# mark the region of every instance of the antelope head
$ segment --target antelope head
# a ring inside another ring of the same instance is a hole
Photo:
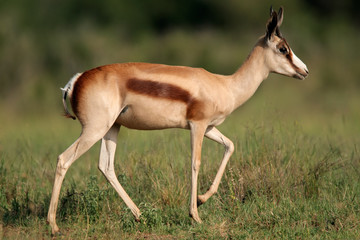
[[[271,7],[270,12],[270,18],[267,23],[265,39],[266,45],[266,62],[269,68],[270,72],[272,72],[291,77],[297,78],[302,80],[306,78],[308,74],[308,70],[306,66],[294,53],[285,39],[280,32],[279,27],[281,26],[283,19],[283,8],[281,7],[277,14]]]

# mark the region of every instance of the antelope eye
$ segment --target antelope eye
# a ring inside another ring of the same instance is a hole
[[[282,54],[286,54],[287,52],[287,48],[283,47],[279,48],[279,50]]]

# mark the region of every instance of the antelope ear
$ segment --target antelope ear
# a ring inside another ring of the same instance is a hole
[[[272,36],[275,32],[278,24],[278,20],[277,13],[274,11],[272,11],[272,6],[270,12],[271,12],[271,16],[268,21],[267,23],[266,32],[266,37],[269,41],[270,40]]]
[[[276,30],[276,35],[281,38],[282,38],[282,35],[279,29],[280,25],[281,26],[283,19],[283,7],[280,7],[280,8],[277,15],[277,21],[278,19]]]
[[[277,15],[278,15],[278,20],[277,27],[280,27],[282,23],[283,19],[283,14],[284,10],[283,7],[280,7],[280,8]]]
[[[274,11],[272,5],[270,7],[270,16],[271,18]]]

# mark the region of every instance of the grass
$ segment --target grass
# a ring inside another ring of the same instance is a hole
[[[236,150],[229,163],[217,193],[198,210],[204,224],[194,224],[188,216],[190,181],[190,148],[188,131],[174,130],[144,132],[121,129],[116,156],[116,172],[120,181],[142,212],[142,221],[136,224],[129,210],[97,169],[99,143],[69,168],[62,189],[57,219],[65,239],[311,239],[358,239],[360,226],[359,200],[360,192],[360,164],[359,59],[352,47],[358,43],[359,33],[357,26],[342,16],[348,16],[344,9],[337,9],[338,14],[324,17],[308,5],[286,3],[287,15],[282,30],[295,52],[310,68],[310,77],[301,83],[277,76],[265,81],[252,99],[226,120],[219,129],[234,142]],[[73,142],[80,132],[79,123],[60,117],[62,109],[59,87],[64,85],[72,73],[113,62],[143,61],[203,67],[214,73],[229,74],[236,70],[245,58],[259,33],[263,31],[265,22],[258,24],[260,18],[266,20],[256,5],[247,3],[245,8],[240,6],[241,20],[227,16],[228,21],[235,21],[231,31],[221,24],[215,28],[193,26],[186,29],[177,28],[157,34],[147,30],[135,37],[117,24],[104,22],[106,27],[92,23],[88,18],[72,21],[71,26],[61,24],[66,12],[51,17],[51,29],[36,22],[46,15],[29,22],[21,14],[26,8],[15,5],[1,14],[0,42],[3,50],[1,59],[0,120],[0,239],[49,239],[51,229],[46,224],[46,216],[53,182],[57,156]],[[205,139],[199,183],[199,192],[203,193],[211,185],[223,153],[223,147]],[[256,9],[260,14],[251,13],[250,9]]]
[[[229,163],[217,193],[198,210],[204,224],[194,224],[188,215],[190,180],[190,155],[189,132],[176,129],[150,132],[121,129],[116,156],[116,172],[119,180],[142,212],[141,222],[136,224],[130,211],[97,169],[99,143],[73,165],[68,171],[62,189],[57,217],[58,224],[62,230],[64,239],[271,239],[356,239],[360,234],[360,189],[359,114],[355,102],[359,102],[358,94],[349,94],[345,97],[352,100],[344,107],[341,101],[345,95],[329,92],[323,94],[323,100],[312,104],[312,98],[296,92],[295,84],[299,87],[298,82],[285,85],[282,96],[273,97],[273,92],[264,90],[270,85],[266,82],[254,99],[232,115],[219,129],[234,142],[236,149]],[[80,132],[79,123],[61,118],[56,112],[39,117],[38,113],[20,118],[13,114],[7,118],[1,115],[0,156],[0,236],[4,239],[37,239],[50,237],[50,229],[45,222],[52,186],[57,155],[73,142]],[[204,140],[202,164],[199,176],[199,192],[203,193],[210,186],[219,165],[224,148],[208,140]],[[334,94],[340,99],[329,106],[329,101],[335,98]]]

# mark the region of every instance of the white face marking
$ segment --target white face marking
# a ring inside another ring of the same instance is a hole
[[[299,69],[297,73],[298,74],[302,75],[302,79],[304,79],[308,74],[308,70],[306,65],[296,56],[292,50],[291,49],[292,53],[292,60],[294,65]]]
[[[287,43],[286,40],[277,36],[274,36],[273,40],[268,41],[268,45],[270,50],[267,59],[267,64],[271,71],[280,74],[287,76],[296,78],[301,80],[307,77],[308,73],[308,70],[306,66],[294,53]]]

